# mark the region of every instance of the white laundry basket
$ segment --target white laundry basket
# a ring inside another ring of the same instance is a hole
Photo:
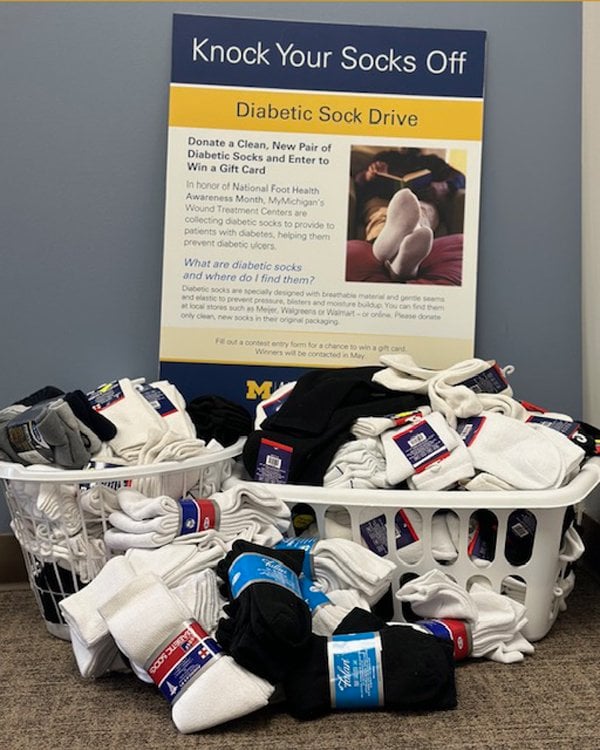
[[[98,461],[93,469],[71,470],[0,462],[0,477],[11,518],[11,527],[19,542],[26,566],[30,583],[48,630],[57,637],[69,639],[69,632],[57,604],[64,598],[77,591],[96,576],[112,554],[104,542],[104,533],[108,527],[109,501],[119,488],[132,487],[149,496],[168,495],[177,499],[191,492],[204,498],[221,489],[222,482],[229,476],[235,457],[240,456],[245,440],[241,437],[234,445],[182,461],[130,466],[112,466]]]
[[[577,476],[567,485],[559,489],[543,491],[486,492],[334,489],[293,485],[263,484],[293,509],[301,504],[310,506],[315,518],[320,538],[326,538],[326,515],[329,510],[346,512],[349,517],[352,540],[376,550],[381,555],[395,562],[397,570],[392,582],[392,595],[407,579],[423,574],[432,569],[441,569],[467,590],[474,581],[485,581],[497,592],[510,593],[518,583],[518,599],[526,605],[528,621],[523,633],[531,641],[539,640],[549,632],[557,617],[563,591],[559,585],[566,575],[568,566],[560,557],[563,523],[567,509],[574,505],[578,514],[582,513],[584,500],[600,482],[600,457],[587,460]],[[451,562],[437,560],[432,550],[432,524],[438,512],[452,512],[457,519],[458,541],[456,558]],[[420,560],[410,563],[402,559],[397,547],[399,512],[405,508],[418,512],[422,523]],[[493,515],[496,523],[495,545],[488,553],[489,561],[474,560],[469,552],[470,538],[469,533],[474,514],[483,512]],[[526,535],[531,542],[526,559],[514,560],[507,545],[508,532]],[[393,595],[394,619],[405,620],[401,604]],[[370,544],[364,543],[367,531]]]

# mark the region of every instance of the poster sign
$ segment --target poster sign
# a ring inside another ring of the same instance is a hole
[[[212,391],[241,402],[270,396],[277,386],[312,368],[377,364],[383,352],[408,352],[424,366],[442,367],[473,355],[483,109],[485,31],[361,26],[175,14],[173,29],[173,55],[170,94],[160,351],[161,375],[178,384],[185,396]]]

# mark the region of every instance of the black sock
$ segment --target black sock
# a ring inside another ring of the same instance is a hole
[[[66,394],[63,399],[68,403],[76,417],[85,425],[97,435],[100,440],[106,442],[115,437],[117,433],[117,429],[113,422],[112,422],[103,415],[93,409],[85,393],[79,389]]]
[[[281,563],[288,569],[292,578],[300,575],[304,558],[304,550],[273,549],[237,539],[232,545],[232,549],[217,566],[217,575],[224,581],[220,591],[230,599],[226,612],[230,618],[220,620],[216,633],[217,640],[238,663],[254,673],[270,681],[274,684],[281,681],[310,638],[312,622],[310,610],[302,598],[283,585],[265,580],[251,581],[233,598],[230,569],[242,554],[248,553]],[[235,587],[239,570],[237,565],[233,573]]]
[[[233,444],[242,436],[248,435],[253,429],[253,421],[249,412],[243,407],[222,397],[214,395],[207,395],[194,398],[187,405],[186,409],[195,427],[197,437],[208,442],[213,438],[225,447]]]
[[[14,403],[18,405],[29,406],[33,406],[38,403],[63,396],[64,392],[60,389],[51,385],[47,385]]]
[[[383,684],[383,700],[381,708],[389,710],[442,710],[456,707],[455,665],[452,646],[449,642],[405,625],[384,626],[376,633],[381,640],[381,677]],[[331,677],[329,667],[328,638],[313,635],[302,660],[287,676],[283,684],[290,714],[299,719],[313,719],[333,711],[331,692]],[[372,710],[373,704],[363,706]],[[354,706],[359,711],[361,704]]]

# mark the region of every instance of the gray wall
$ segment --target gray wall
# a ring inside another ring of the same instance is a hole
[[[1,407],[47,384],[86,389],[116,377],[157,375],[167,109],[172,13],[181,12],[408,26],[482,29],[488,31],[488,42],[476,344],[476,355],[517,366],[511,381],[518,396],[581,417],[580,265],[580,193],[581,9],[578,3],[183,3],[12,3],[0,4],[0,239],[2,264],[0,278]],[[0,506],[0,532],[8,531],[8,513]]]

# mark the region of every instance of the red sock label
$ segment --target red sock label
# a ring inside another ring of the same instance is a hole
[[[222,650],[215,640],[209,636],[197,622],[191,621],[183,624],[183,628],[174,638],[169,641],[151,661],[145,669],[166,699],[172,703],[177,698],[190,682],[222,655]]]
[[[443,638],[452,642],[454,649],[454,657],[456,661],[463,660],[467,658],[471,653],[472,645],[471,631],[468,623],[462,620],[446,618],[440,619],[426,619],[417,621],[415,624],[420,626],[435,636]]]
[[[199,499],[191,497],[189,497],[179,499],[178,503],[180,507],[180,517],[179,536],[197,533],[217,528],[217,516],[215,504],[209,499]]]

